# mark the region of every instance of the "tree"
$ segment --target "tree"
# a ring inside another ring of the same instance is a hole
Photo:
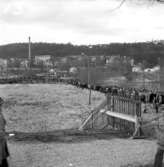
[[[142,2],[146,3],[146,2],[154,4],[152,3],[156,2],[163,4],[162,3],[164,4],[164,0],[130,0],[131,3],[136,2]],[[127,1],[129,0],[121,0],[120,4],[115,8],[111,10],[113,11],[118,9]]]

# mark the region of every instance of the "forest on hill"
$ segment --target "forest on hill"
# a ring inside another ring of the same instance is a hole
[[[89,56],[99,55],[103,55],[107,56],[114,55],[126,56],[130,57],[134,59],[136,63],[139,62],[144,62],[147,67],[151,67],[156,65],[159,63],[159,59],[163,57],[164,53],[164,42],[162,41],[152,41],[150,42],[126,43],[113,43],[109,44],[87,45],[75,45],[68,43],[68,44],[46,43],[32,43],[31,48],[32,56],[37,55],[51,55],[55,58],[56,57],[62,57],[74,55],[79,55],[82,53],[84,53]],[[13,43],[15,44],[1,45],[0,48],[0,58],[27,58],[28,56],[28,43]]]

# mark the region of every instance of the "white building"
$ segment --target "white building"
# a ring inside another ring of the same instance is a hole
[[[27,59],[23,59],[25,60],[21,60],[20,65],[22,68],[28,68],[29,62]]]
[[[139,66],[135,66],[132,68],[132,72],[136,72],[140,73],[143,72],[141,67]]]
[[[51,55],[36,55],[35,58],[35,64],[41,64],[42,63],[44,65],[48,66],[52,64],[51,61]]]
[[[0,69],[2,70],[3,68],[3,70],[7,68],[7,59],[4,59],[0,58]]]

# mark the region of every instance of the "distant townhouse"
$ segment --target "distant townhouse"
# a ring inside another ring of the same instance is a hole
[[[4,59],[0,58],[0,70],[5,70],[7,67],[7,59]]]
[[[51,55],[36,55],[34,60],[34,64],[36,64],[37,65],[42,63],[43,65],[47,66],[51,66],[52,64],[51,59]]]
[[[27,59],[22,59],[20,62],[20,67],[23,68],[28,68],[29,62],[29,60]]]

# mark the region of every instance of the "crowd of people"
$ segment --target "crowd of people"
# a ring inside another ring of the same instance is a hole
[[[152,104],[152,105],[156,112],[157,114],[159,111],[159,106],[162,104],[164,104],[164,93],[157,91],[149,91],[145,89],[133,88],[126,88],[118,86],[105,86],[94,84],[87,84],[87,83],[74,78],[68,77],[46,78],[45,76],[30,76],[32,77],[28,77],[22,78],[23,77],[13,78],[7,78],[0,81],[0,83],[7,83],[11,84],[20,83],[44,83],[61,83],[70,84],[82,89],[90,89],[96,91],[98,91],[105,94],[110,93],[108,94],[115,95],[130,98],[135,100],[139,100],[144,104]],[[146,112],[146,106],[144,111]]]
[[[139,100],[144,104],[152,104],[152,105],[156,112],[157,114],[159,111],[159,106],[162,104],[164,104],[164,93],[156,91],[149,91],[145,89],[131,88],[125,88],[118,86],[105,86],[94,84],[88,84],[85,82],[83,82],[78,79],[66,77],[58,77],[56,78],[52,77],[47,78],[44,76],[32,76],[30,77],[25,77],[11,78],[7,78],[0,81],[0,83],[7,83],[11,84],[18,83],[42,83],[61,83],[70,84],[82,89],[90,89],[96,91],[98,91],[105,94],[110,93],[108,94],[115,95],[130,98],[135,100]],[[144,111],[146,112],[146,106]]]
[[[164,104],[164,92],[159,92],[158,90],[150,91],[145,89],[133,88],[126,88],[118,86],[107,86],[95,85],[91,85],[76,79],[72,79],[70,80],[60,80],[60,82],[62,82],[73,85],[79,88],[84,89],[92,89],[90,90],[98,91],[105,94],[109,94],[123,97],[130,98],[135,100],[139,100],[144,104],[152,104],[152,105],[156,112],[157,114],[159,111],[159,106],[163,104]],[[145,110],[144,112],[146,112],[146,107]]]

